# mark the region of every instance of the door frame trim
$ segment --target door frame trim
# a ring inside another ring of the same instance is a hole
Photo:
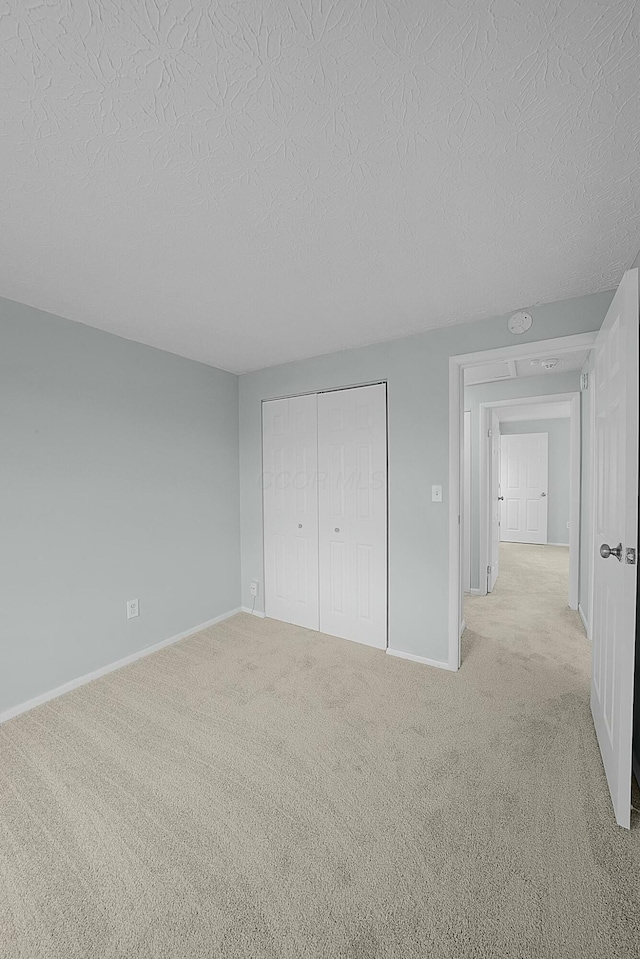
[[[261,405],[275,400],[288,399],[294,399],[302,396],[311,395],[317,395],[329,392],[337,392],[371,386],[380,385],[384,385],[388,387],[388,378],[381,378],[335,387],[328,387],[321,389],[311,389],[265,397],[261,399]]]
[[[483,351],[449,356],[449,578],[448,641],[448,661],[450,669],[457,670],[460,665],[460,647],[459,622],[462,594],[461,536],[462,532],[462,479],[461,474],[462,458],[464,399],[464,369],[471,366],[484,364],[491,361],[542,358],[552,351],[554,355],[585,349],[593,349],[597,333],[593,332],[535,341]],[[572,528],[577,526],[579,532],[579,511],[576,517],[572,512],[570,520]],[[580,447],[580,439],[578,434],[578,452]]]
[[[478,595],[488,596],[488,585],[491,547],[491,475],[492,453],[489,449],[492,445],[487,434],[488,429],[494,430],[498,424],[493,415],[493,409],[487,404],[480,404],[479,411],[479,457],[478,461],[479,471],[479,521],[478,560],[479,564]],[[485,574],[479,574],[484,564]]]
[[[468,574],[463,580],[463,592],[471,592],[471,545],[470,530],[471,500],[471,411],[464,410],[463,415],[463,451],[467,436],[466,425],[466,417],[469,416],[468,447],[466,451],[467,459],[464,459],[462,474],[463,482],[463,510],[461,521],[462,529],[461,542],[465,549],[465,553],[462,560],[463,572]]]
[[[488,471],[489,467],[486,446],[483,441],[488,425],[490,412],[499,408],[523,406],[533,404],[540,405],[561,401],[570,403],[569,485],[570,489],[569,522],[569,583],[568,604],[571,609],[578,609],[579,564],[580,546],[580,524],[581,426],[580,393],[576,391],[530,397],[514,398],[508,401],[500,400],[479,404],[480,415],[479,420],[480,437],[479,454],[479,570],[489,564],[490,518],[490,490],[488,486]],[[481,576],[479,582],[480,595],[487,595],[486,586]]]

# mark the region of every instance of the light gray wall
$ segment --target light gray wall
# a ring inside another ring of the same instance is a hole
[[[250,605],[249,582],[254,579],[263,584],[262,497],[261,490],[261,399],[382,380],[388,380],[389,424],[389,641],[391,647],[439,661],[447,660],[448,544],[448,356],[599,329],[611,298],[610,292],[535,307],[533,329],[519,338],[508,333],[505,316],[432,331],[411,337],[270,368],[240,376],[240,437],[242,588],[243,605]],[[429,493],[432,484],[443,484],[442,504],[432,504]],[[263,588],[256,608],[263,609]]]
[[[570,519],[570,418],[557,418],[501,423],[501,435],[544,432],[548,434],[548,478],[547,499],[548,519],[547,542],[556,544],[569,545],[569,530],[566,526]]]
[[[239,606],[238,383],[236,376],[8,301],[0,298],[0,710],[8,708]],[[140,618],[126,621],[125,600],[140,599]]]
[[[471,589],[479,589],[479,518],[480,514],[479,493],[479,408],[481,404],[498,400],[508,400],[521,397],[550,395],[556,393],[576,392],[579,388],[579,372],[562,373],[523,377],[492,383],[470,386],[465,389],[464,407],[471,412]]]

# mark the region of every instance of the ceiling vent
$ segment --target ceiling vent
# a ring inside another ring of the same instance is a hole
[[[547,371],[553,370],[558,364],[558,358],[551,358],[549,359],[543,359],[540,364],[543,369]]]

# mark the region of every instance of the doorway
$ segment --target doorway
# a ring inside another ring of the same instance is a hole
[[[555,397],[558,391],[553,389],[555,370],[562,371],[572,355],[580,355],[579,362],[584,363],[595,343],[596,333],[590,333],[450,357],[450,503],[449,526],[450,531],[449,602],[449,667],[456,670],[460,664],[460,639],[463,622],[463,552],[465,543],[464,465],[464,433],[465,385],[480,387],[487,383],[487,368],[492,367],[492,380],[512,380],[521,375],[525,386],[534,382],[530,377],[551,374],[544,389],[538,386],[535,400],[539,402],[544,396]],[[524,405],[531,402],[532,396],[522,386],[519,397],[504,387],[501,398],[485,396],[482,402],[482,423],[480,419],[480,400],[471,424],[471,446],[476,448],[478,465],[475,477],[483,503],[487,501],[490,479],[488,460],[495,457],[499,464],[499,445],[491,457],[481,441],[491,428],[493,410],[505,405]],[[559,398],[574,402],[576,416],[571,434],[571,460],[578,466],[573,468],[573,485],[578,484],[578,495],[573,498],[569,517],[570,531],[579,543],[580,523],[580,423],[579,419],[580,395],[575,386],[581,367],[577,365],[570,368],[574,372],[573,387],[564,386]],[[473,546],[471,557],[472,577],[479,572],[481,562],[488,575],[493,575],[493,564],[487,561],[492,527],[489,522],[481,521],[478,510],[471,518],[471,540],[478,543],[475,562]],[[575,590],[574,602],[577,608],[577,591],[579,570],[579,545],[573,551],[570,581]],[[475,590],[486,595],[487,585],[478,580]],[[472,486],[474,482],[474,469],[472,465]],[[495,540],[499,556],[499,539]]]
[[[590,482],[590,502],[582,532],[590,558],[587,570],[592,641],[590,706],[616,821],[622,828],[630,829],[631,807],[632,753],[638,754],[633,737],[633,695],[637,616],[638,446],[638,269],[626,270],[600,328],[589,345],[583,336],[526,345],[524,356],[543,348],[558,354],[579,343],[590,348],[591,372],[583,371],[579,388],[586,391],[588,379],[593,378],[590,418],[591,428],[582,434],[591,452],[582,472]],[[460,666],[459,632],[461,580],[460,546],[461,486],[461,418],[465,369],[484,361],[480,353],[450,359],[450,471],[453,504],[450,516],[451,588],[449,639],[451,661]],[[547,609],[534,606],[526,635],[536,646],[525,658],[528,670],[533,656],[539,664],[553,661],[558,636],[566,640],[567,629],[547,633],[547,648],[541,650],[536,618]],[[507,647],[512,650],[520,634],[519,610],[512,597],[508,612]],[[492,352],[492,358],[514,357],[514,348]],[[580,510],[577,506],[577,534],[580,539]],[[579,622],[571,610],[561,612]],[[527,545],[518,547],[533,551],[539,547]],[[482,639],[496,640],[494,631]]]
[[[491,591],[497,577],[496,563],[500,542],[516,542],[567,546],[569,559],[569,575],[567,602],[571,609],[579,609],[580,540],[582,488],[581,435],[583,429],[580,392],[566,392],[488,401],[479,404],[479,461],[478,532],[479,568],[488,570],[487,581],[479,577],[475,584],[481,596]],[[518,462],[511,462],[511,477],[506,476],[510,461],[502,454],[507,446]],[[541,433],[537,451],[532,448],[532,437]],[[578,362],[586,361],[589,352],[579,354]],[[513,437],[523,437],[515,450]],[[589,417],[584,421],[584,430],[590,430]]]

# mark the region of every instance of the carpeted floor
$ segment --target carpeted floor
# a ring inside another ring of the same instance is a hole
[[[457,675],[400,660],[365,647],[243,614],[0,726],[0,953],[4,959],[158,959],[331,957],[419,959],[518,957],[629,959],[640,956],[640,829],[636,820],[630,835],[615,826],[589,712],[589,649],[577,615],[566,609],[566,551],[547,547],[504,547],[496,593],[467,602],[463,668]]]

